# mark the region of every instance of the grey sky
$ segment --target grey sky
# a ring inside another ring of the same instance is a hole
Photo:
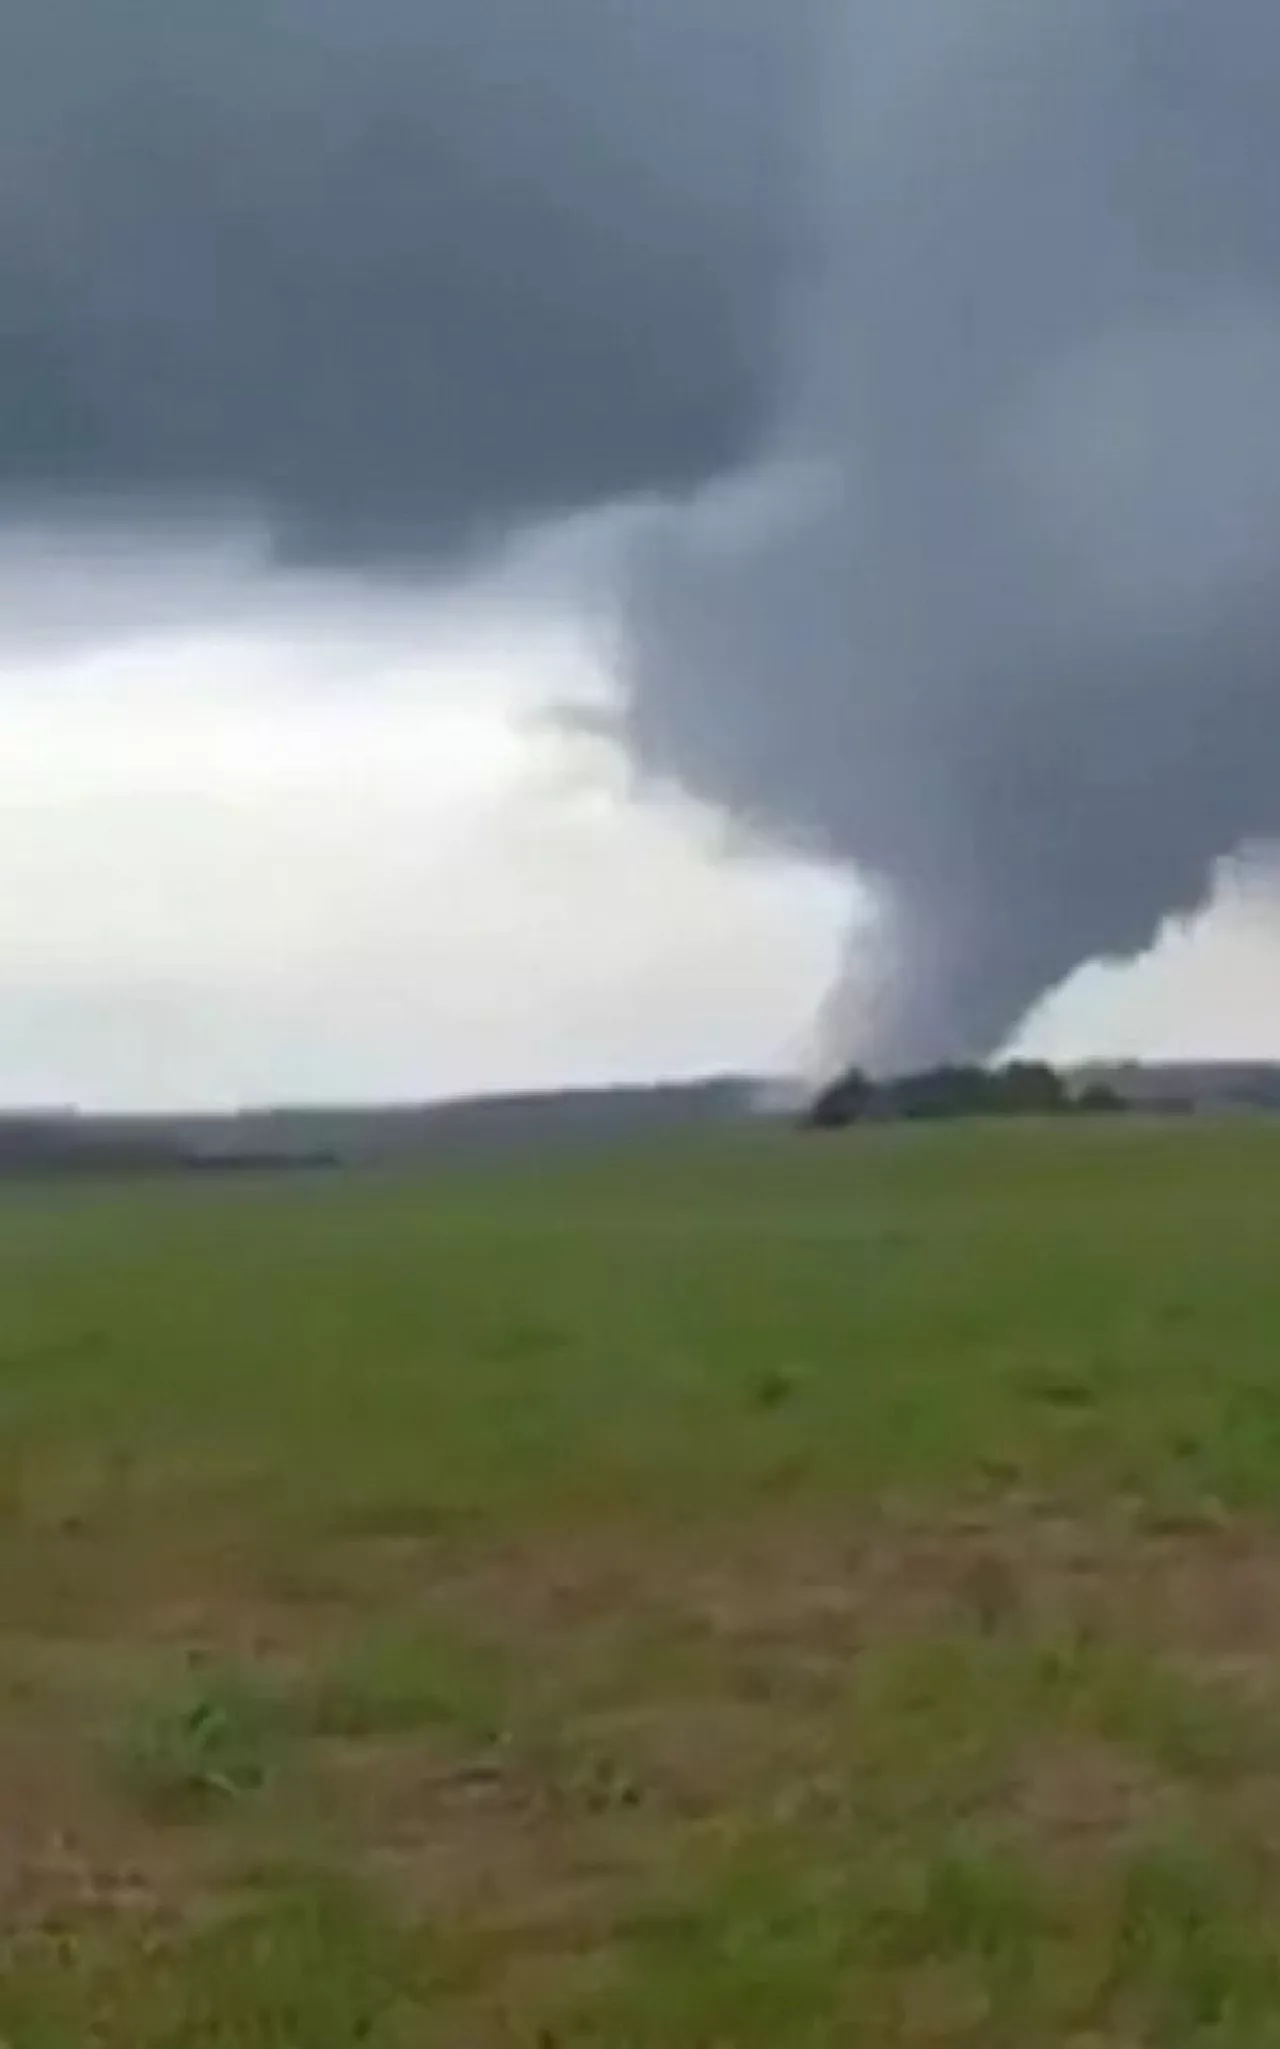
[[[857,956],[848,1006],[833,1006],[838,1038],[887,1061],[989,1050],[1038,996],[1094,954],[1139,952],[1165,915],[1202,899],[1214,859],[1277,828],[1280,716],[1275,650],[1280,619],[1280,219],[1272,202],[1280,150],[1271,110],[1280,76],[1280,16],[1263,0],[850,0],[829,78],[829,140],[810,203],[816,263],[793,314],[793,371],[781,394],[771,444],[791,458],[775,514],[746,533],[722,489],[654,520],[633,584],[640,745],[767,826],[880,875],[891,909],[877,964]],[[793,481],[806,454],[812,466],[809,502]]]
[[[162,646],[212,690],[208,650],[238,648],[306,647],[318,704],[336,689],[373,710],[389,642],[456,605],[459,575],[501,624],[508,690],[520,699],[540,659],[509,632],[519,574],[588,638],[636,765],[730,815],[749,836],[875,880],[885,913],[879,934],[852,947],[843,996],[827,1008],[838,1048],[884,1062],[989,1050],[1083,961],[1142,950],[1164,918],[1204,897],[1216,859],[1276,832],[1280,710],[1273,655],[1280,619],[1280,219],[1275,210],[1280,23],[1267,0],[583,0],[238,0],[194,11],[155,1],[11,0],[0,22],[0,487],[9,516],[0,569],[6,689],[104,649],[101,716],[127,718],[129,649]],[[308,721],[290,671],[291,747]]]
[[[767,397],[773,369],[772,311],[794,259],[799,118],[812,85],[803,18],[820,0],[551,0],[241,0],[195,9],[152,0],[106,10],[95,0],[11,0],[0,21],[0,477],[19,489],[162,490],[265,507],[297,545],[398,552],[671,482],[696,480],[737,455]]]

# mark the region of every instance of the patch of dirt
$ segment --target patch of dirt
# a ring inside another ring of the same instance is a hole
[[[1180,1812],[1178,1789],[1130,1754],[1098,1739],[1075,1734],[1033,1748],[1015,1776],[1011,1805],[1016,1821],[1038,1848],[1052,1855],[1112,1855],[1140,1841]]]
[[[598,1808],[565,1800],[555,1782],[521,1757],[449,1757],[416,1740],[329,1742],[319,1758],[318,1794],[367,1874],[384,1883],[415,1919],[423,1917],[504,1954],[570,1945],[588,1947],[607,1940],[622,1903],[645,1876],[669,1870],[673,1847],[670,1827],[640,1809]]]
[[[453,1588],[473,1617],[493,1616],[518,1638],[522,1627],[543,1631],[674,1620],[729,1644],[844,1650],[956,1624],[989,1633],[1074,1622],[1153,1648],[1280,1658],[1280,1529],[1237,1522],[1155,1534],[1121,1511],[1076,1513],[1048,1504],[1016,1499],[929,1518],[890,1514],[817,1522],[763,1517],[752,1526],[597,1542],[593,1534],[547,1549],[533,1543],[457,1578]]]
[[[1142,1583],[1131,1588],[1135,1603],[1135,1622],[1143,1638],[1169,1642],[1212,1659],[1280,1662],[1280,1531],[1240,1522],[1200,1532],[1148,1539],[1142,1558]]]
[[[815,1515],[767,1507],[749,1524],[597,1525],[537,1531],[499,1546],[435,1534],[357,1535],[319,1542],[301,1561],[267,1555],[260,1531],[130,1529],[108,1548],[62,1531],[41,1539],[41,1563],[68,1576],[68,1603],[29,1644],[37,1679],[29,1701],[12,1695],[0,1724],[0,1915],[37,1917],[71,1901],[146,1914],[192,1898],[217,1883],[213,1851],[196,1836],[155,1834],[111,1805],[100,1773],[82,1763],[85,1707],[108,1664],[119,1673],[154,1652],[241,1661],[301,1675],[378,1615],[411,1625],[417,1611],[510,1658],[516,1735],[522,1731],[521,1686],[566,1708],[564,1749],[463,1757],[425,1737],[308,1745],[306,1767],[345,1847],[417,1911],[448,1914],[533,1947],[577,1929],[595,1942],[626,1892],[725,1815],[772,1814],[789,1802],[798,1819],[841,1797],[853,1751],[839,1719],[859,1657],[944,1632],[1032,1641],[1078,1630],[1280,1698],[1280,1530],[1242,1522],[1154,1532],[1136,1516],[1013,1498],[928,1515],[897,1510]],[[1063,1851],[1122,1842],[1167,1812],[1171,1788],[1128,1756],[1075,1732],[1038,1750],[1012,1777],[1008,1810],[1036,1839]],[[51,1722],[43,1712],[40,1648],[54,1661],[46,1691],[66,1709]],[[12,1670],[23,1670],[23,1639],[14,1640]]]
[[[830,1803],[833,1768],[832,1732],[823,1717],[796,1713],[789,1702],[761,1697],[750,1701],[720,1692],[651,1700],[593,1717],[580,1731],[593,1757],[625,1760],[628,1781],[635,1790],[632,1803],[664,1816],[671,1825],[711,1824],[728,1813],[762,1820],[792,1818]],[[836,1773],[842,1787],[848,1773]]]
[[[35,1734],[7,1735],[0,1739],[0,1926],[10,1940],[29,1929],[93,1919],[127,1917],[140,1921],[162,1921],[183,1912],[215,1883],[209,1846],[192,1834],[152,1831],[107,1796],[88,1762],[72,1745]]]
[[[1256,1697],[1280,1696],[1280,1530],[1236,1521],[1155,1532],[1121,1505],[1105,1510],[1013,1497],[928,1515],[893,1509],[816,1517],[763,1509],[749,1524],[637,1527],[618,1522],[527,1534],[525,1540],[466,1554],[435,1539],[364,1543],[333,1575],[362,1584],[361,1613],[383,1609],[410,1623],[416,1611],[510,1662],[513,1683],[572,1698],[579,1708],[670,1712],[658,1769],[693,1798],[732,1788],[779,1729],[838,1712],[860,1658],[925,1638],[958,1633],[1018,1644],[1090,1641],[1161,1658]],[[302,1611],[302,1634],[344,1624]],[[696,1793],[700,1757],[707,1768],[704,1795]]]
[[[237,1531],[201,1524],[191,1530],[146,1521],[96,1535],[94,1530],[27,1533],[5,1545],[0,1565],[0,1607],[7,1630],[31,1637],[82,1641],[87,1645],[125,1638],[152,1641],[189,1636],[230,1648],[283,1639],[316,1626],[319,1614],[265,1595],[256,1561]]]
[[[926,1519],[886,1513],[816,1520],[763,1512],[747,1526],[627,1530],[613,1526],[539,1536],[472,1560],[444,1561],[436,1549],[397,1547],[390,1582],[401,1596],[429,1601],[519,1652],[592,1635],[644,1636],[717,1645],[734,1654],[751,1651],[850,1656],[862,1646],[956,1624],[994,1631],[1081,1608],[1094,1601],[1128,1539],[1029,1503]]]

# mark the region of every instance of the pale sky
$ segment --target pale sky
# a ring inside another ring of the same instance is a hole
[[[81,555],[40,559],[43,578],[23,578],[23,627],[0,652],[0,868],[0,1097],[9,1102],[122,1106],[435,1095],[494,1088],[591,1082],[794,1064],[835,957],[847,899],[842,884],[817,869],[727,845],[717,819],[672,792],[635,793],[617,748],[596,734],[564,731],[556,710],[599,705],[603,679],[580,634],[547,616],[503,616],[464,597],[446,602],[265,578],[237,561],[170,561],[154,580]]]
[[[1223,868],[1211,910],[1191,919],[1170,921],[1152,949],[1137,964],[1101,963],[1083,968],[1037,1010],[1023,1031],[1021,1045],[1055,1061],[1097,1057],[1120,1059],[1280,1059],[1280,881],[1262,851],[1246,869]]]
[[[809,1055],[813,1018],[835,970],[857,893],[846,878],[730,836],[715,816],[671,790],[635,789],[619,749],[597,733],[566,731],[557,710],[608,705],[612,679],[582,629],[506,585],[425,595],[264,574],[250,551],[177,549],[163,562],[68,547],[8,551],[0,577],[7,633],[0,647],[0,872],[0,1098],[11,1103],[137,1107],[333,1098],[419,1098],[499,1088],[641,1079],[730,1069],[793,1070]],[[1139,968],[1087,970],[1042,1010],[1025,1043],[1055,1056],[1280,1052],[1280,945],[1264,888],[1237,893],[1207,928],[1175,933]]]

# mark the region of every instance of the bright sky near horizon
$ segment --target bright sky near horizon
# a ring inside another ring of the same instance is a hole
[[[84,642],[39,634],[31,617],[0,657],[0,729],[6,791],[0,814],[0,1101],[121,1107],[336,1098],[426,1097],[512,1085],[547,1086],[795,1062],[834,958],[844,916],[845,889],[822,871],[727,845],[716,820],[673,792],[635,793],[618,750],[598,734],[566,731],[549,714],[600,696],[580,643],[548,620],[496,623],[440,607],[307,591],[301,607],[254,584],[216,588],[216,620],[108,615],[119,591],[92,578],[77,587]]]

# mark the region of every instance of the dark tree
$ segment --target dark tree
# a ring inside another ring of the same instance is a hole
[[[876,1092],[868,1077],[860,1069],[852,1068],[821,1091],[808,1107],[804,1120],[808,1128],[819,1130],[835,1130],[860,1121],[871,1108]]]

